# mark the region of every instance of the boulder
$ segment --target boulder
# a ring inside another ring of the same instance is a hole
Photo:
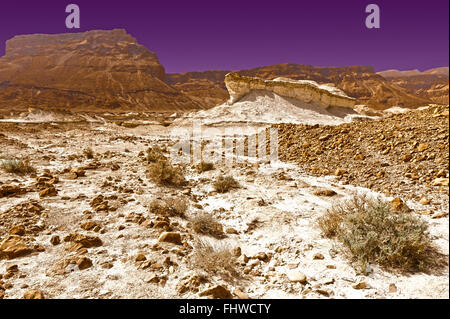
[[[5,240],[0,243],[0,260],[3,256],[7,259],[12,259],[30,254],[32,251],[32,249],[26,245],[23,241],[20,236],[14,235],[8,236]]]

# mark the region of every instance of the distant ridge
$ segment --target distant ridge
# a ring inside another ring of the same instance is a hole
[[[400,77],[404,77],[420,75],[428,74],[449,76],[449,67],[437,67],[439,68],[434,68],[421,72],[417,69],[413,70],[409,70],[401,71],[395,69],[382,71],[376,73],[386,78]]]
[[[427,99],[435,103],[442,104],[449,104],[449,67],[438,67],[421,72],[417,70],[409,71],[390,70],[379,72],[377,73],[393,84],[404,89],[410,94],[414,94]]]

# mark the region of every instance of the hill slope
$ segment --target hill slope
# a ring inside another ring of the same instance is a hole
[[[163,110],[192,109],[199,107],[196,103],[164,82],[165,72],[156,55],[140,44],[124,30],[111,30],[109,31],[91,31],[80,33],[49,35],[40,34],[17,36],[7,42],[6,55],[0,59],[0,108],[21,109],[29,107],[104,110],[120,109]]]

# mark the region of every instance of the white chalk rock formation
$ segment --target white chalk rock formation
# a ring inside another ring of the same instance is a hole
[[[263,90],[272,92],[280,96],[291,98],[308,103],[314,102],[325,108],[332,107],[341,107],[353,109],[356,103],[355,99],[348,96],[338,88],[328,85],[320,85],[313,81],[305,80],[295,80],[284,78],[277,78],[273,80],[266,80],[254,77],[243,76],[233,72],[227,74],[225,78],[225,84],[230,95],[229,104],[233,104],[254,90]]]

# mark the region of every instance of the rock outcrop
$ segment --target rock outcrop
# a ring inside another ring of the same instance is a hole
[[[313,125],[337,125],[352,121],[354,117],[360,117],[355,108],[356,100],[348,96],[339,89],[331,85],[320,85],[313,81],[303,80],[293,80],[285,78],[278,78],[271,80],[266,80],[259,78],[245,76],[232,72],[226,75],[224,81],[230,97],[227,102],[209,109],[188,113],[173,122],[182,126],[191,125],[194,120],[210,126],[233,125],[245,123],[256,125],[267,125],[275,123],[289,123]]]
[[[140,44],[124,30],[117,29],[106,31],[99,30],[80,33],[73,33],[50,35],[38,34],[17,36],[6,42],[6,55],[0,59],[0,108],[7,108],[13,110],[35,107],[52,109],[91,110],[175,110],[194,109],[198,107],[197,103],[164,82],[165,72],[156,55]]]
[[[254,90],[262,90],[272,92],[280,96],[291,98],[308,103],[313,102],[317,103],[325,108],[332,107],[339,107],[352,108],[355,104],[355,99],[347,96],[344,92],[332,86],[326,85],[318,85],[315,81],[299,80],[293,80],[285,78],[277,78],[273,80],[264,80],[259,78],[243,76],[236,73],[228,73],[225,78],[225,84],[230,95],[229,103],[232,104],[238,101],[244,96]]]
[[[316,67],[305,65],[287,63],[285,64],[272,65],[250,69],[237,71],[240,75],[261,78],[267,80],[272,80],[279,77],[283,77],[295,80],[310,80],[322,84],[332,83],[351,97],[355,98],[358,104],[364,104],[374,109],[383,110],[395,106],[406,108],[416,108],[433,102],[427,98],[418,96],[413,92],[409,92],[403,88],[392,83],[375,72],[373,67],[367,66],[325,67]],[[207,71],[178,74],[167,74],[167,81],[176,88],[182,88],[184,94],[195,98],[205,109],[225,102],[227,98],[218,99],[221,94],[226,95],[227,91],[224,82],[224,75],[231,71]],[[214,101],[207,99],[213,91]]]

